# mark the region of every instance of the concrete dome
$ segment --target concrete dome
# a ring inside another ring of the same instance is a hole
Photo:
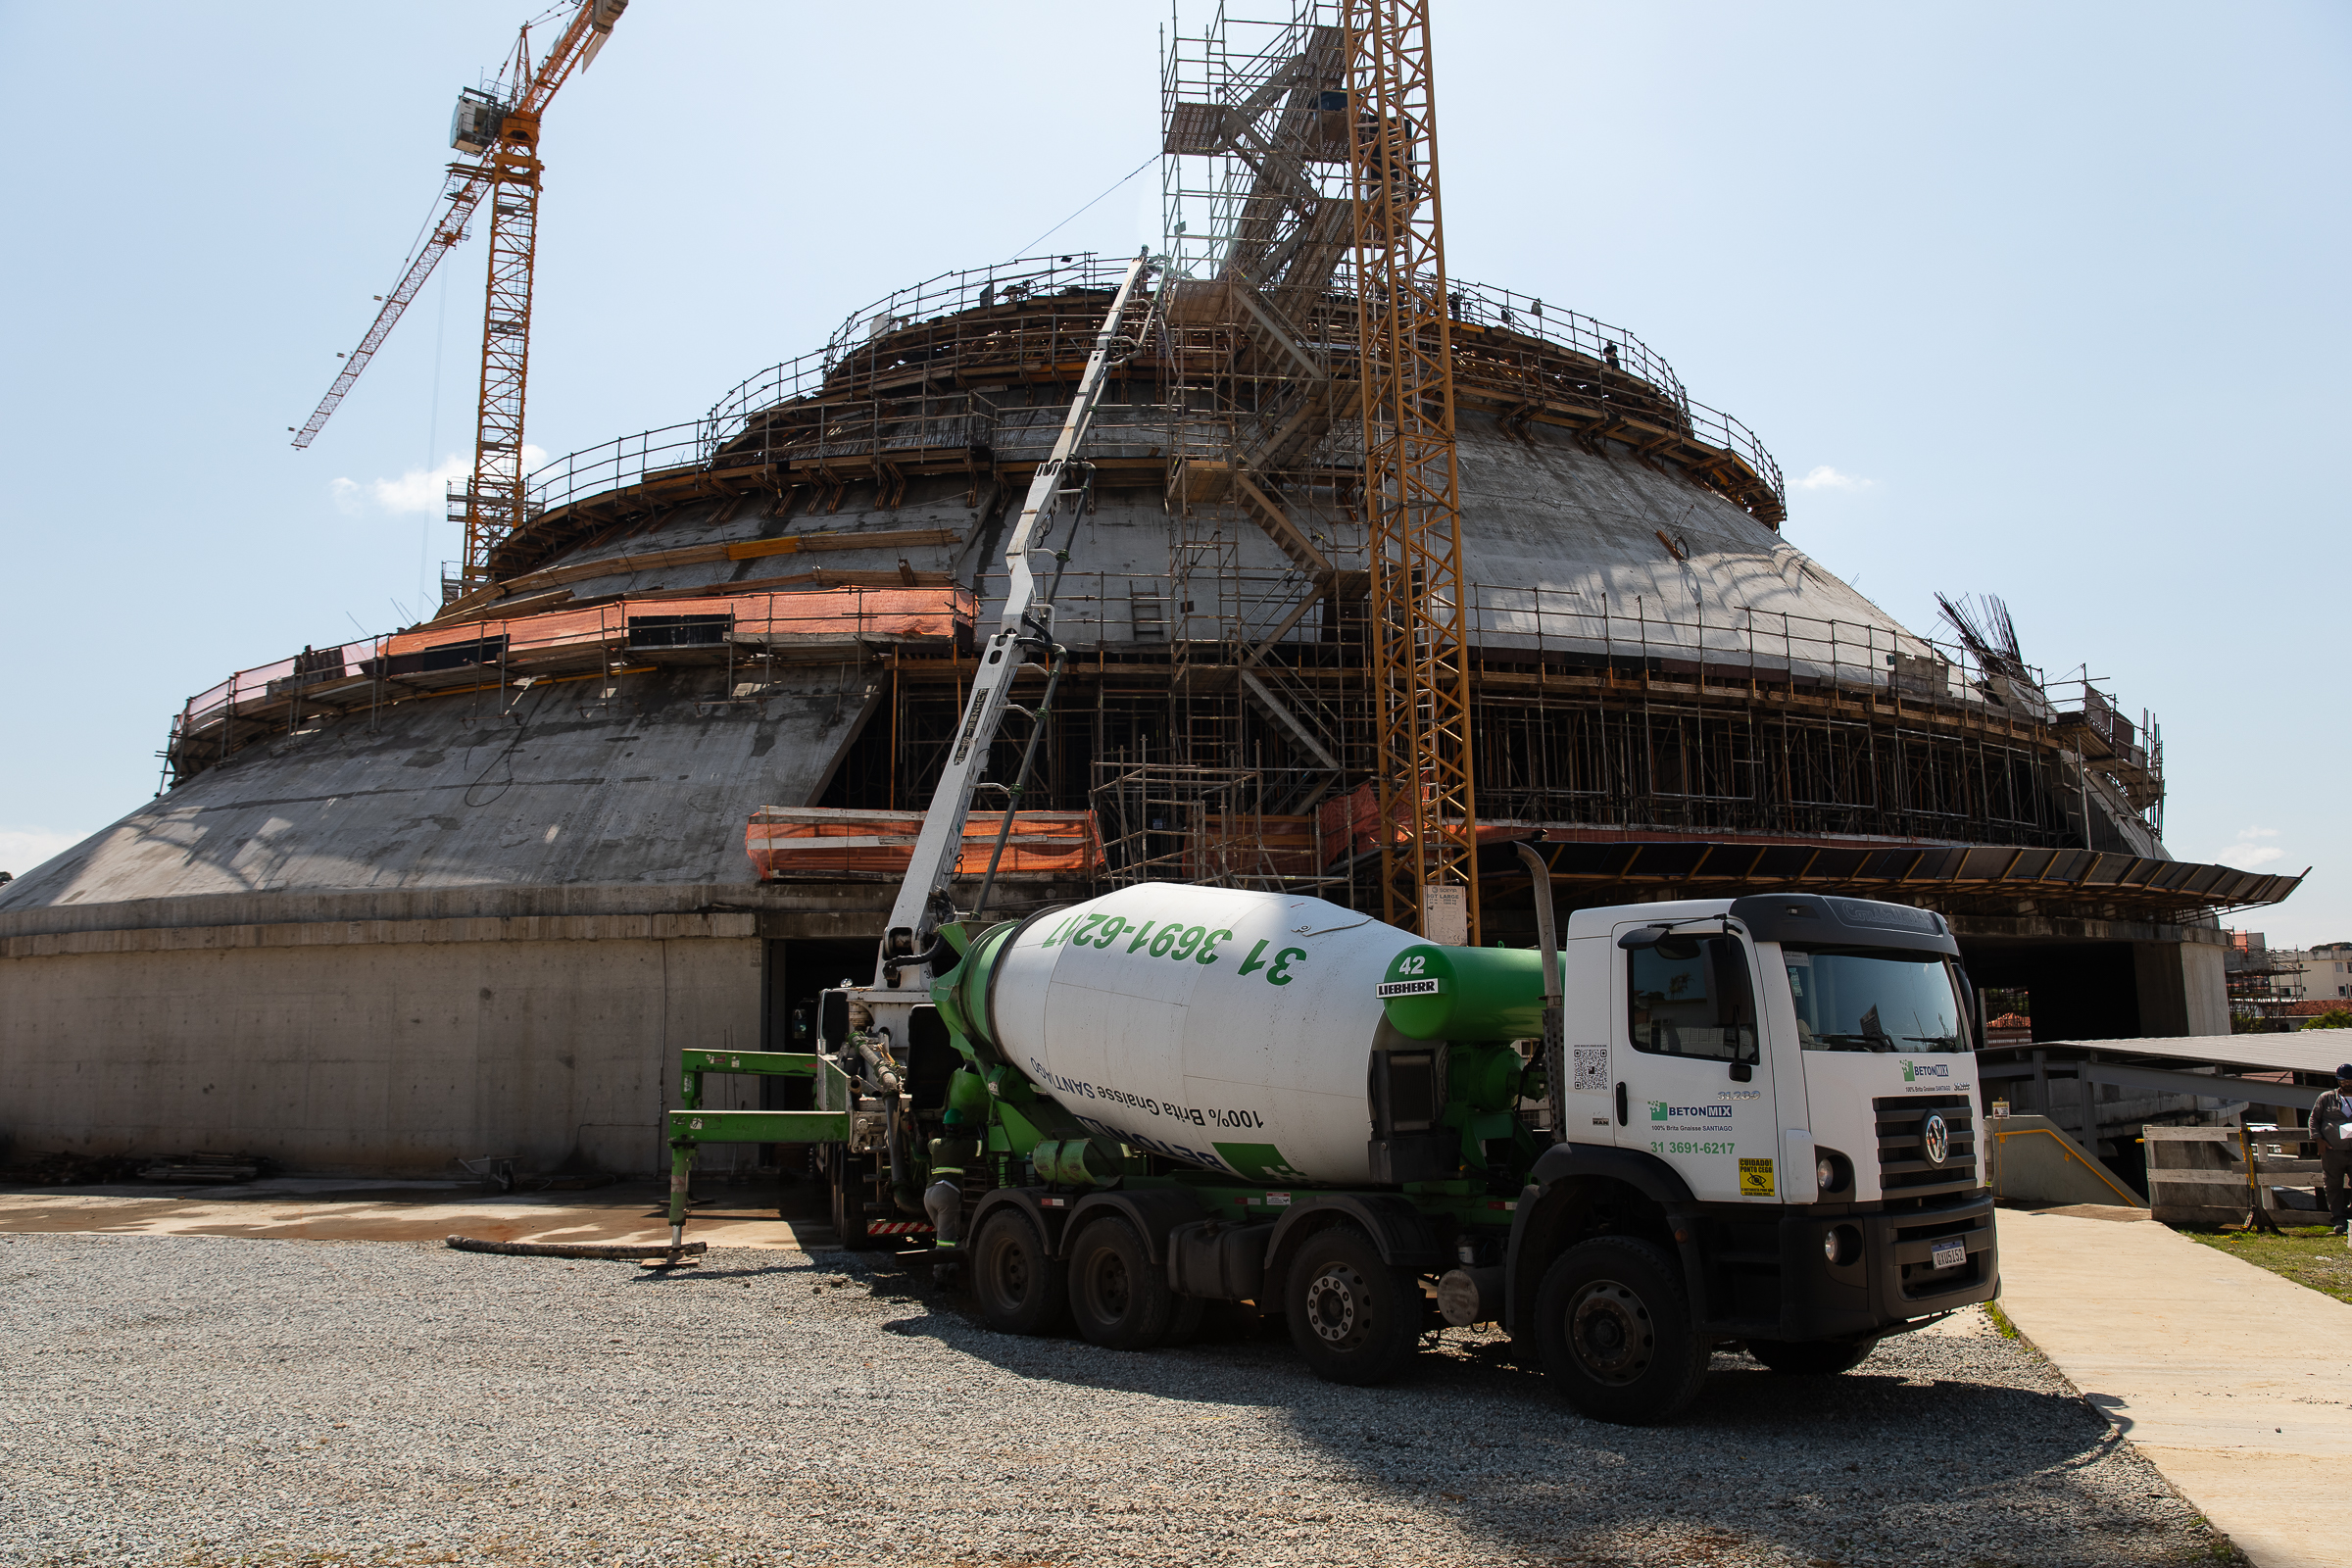
[[[870,954],[888,888],[870,877],[761,879],[744,842],[756,809],[919,809],[967,676],[972,625],[994,625],[1007,514],[1057,427],[1111,270],[1090,259],[937,278],[859,314],[826,349],[753,378],[702,419],[564,458],[535,476],[536,514],[495,553],[496,584],[391,637],[294,656],[192,701],[172,734],[173,787],[0,891],[11,999],[0,1099],[20,1148],[247,1147],[313,1169],[427,1169],[482,1154],[652,1169],[678,1046],[790,1047],[795,1009]],[[2176,881],[2156,899],[2155,759],[2085,700],[2076,712],[1911,633],[1783,537],[1779,471],[1743,425],[1690,401],[1670,368],[1619,329],[1467,287],[1456,298],[1460,497],[1485,818],[1550,826],[1563,852],[1644,843],[1754,847],[1727,887],[1799,882],[1812,871],[1757,870],[1774,845],[1849,857],[1843,884],[1885,893],[1884,847],[1952,848],[1912,891],[1983,921],[1985,942],[2036,942],[2056,889],[2106,889],[2101,941],[2189,943],[2181,920],[2263,890]],[[1253,821],[1294,822],[1324,896],[1364,894],[1342,806],[1366,776],[1359,424],[1339,397],[1353,307],[1327,296],[1293,366],[1235,311],[1168,289],[1129,326],[1137,342],[1086,448],[1094,489],[1071,533],[1055,627],[1073,655],[1034,804],[1084,811],[1122,766],[1217,772]],[[1587,858],[1554,869],[1570,899],[1650,897],[1638,870]],[[1066,879],[1014,888],[1009,908],[1080,892]],[[1996,878],[1961,853],[1974,844],[2020,852]]]

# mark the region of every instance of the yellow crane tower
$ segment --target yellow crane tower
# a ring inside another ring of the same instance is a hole
[[[299,450],[311,444],[446,253],[466,237],[468,222],[483,200],[490,200],[489,259],[483,323],[474,465],[467,483],[451,497],[452,520],[463,520],[465,537],[460,594],[488,582],[491,551],[527,517],[522,454],[536,224],[543,165],[537,154],[541,121],[551,99],[575,69],[585,69],[601,49],[628,0],[567,0],[522,25],[514,48],[492,87],[463,89],[453,118],[451,145],[473,161],[452,163],[437,210],[372,324],[292,444]],[[563,33],[533,66],[530,29],[565,16]]]
[[[1385,919],[1436,941],[1479,943],[1480,924],[1471,722],[1451,350],[1426,0],[1345,0],[1354,260],[1363,394],[1364,494],[1371,569],[1372,683]]]

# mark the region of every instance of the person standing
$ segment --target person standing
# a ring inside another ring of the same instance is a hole
[[[2329,1211],[2331,1231],[2335,1234],[2347,1233],[2347,1181],[2352,1178],[2352,1063],[2343,1063],[2336,1070],[2336,1088],[2320,1095],[2310,1117],[2310,1133],[2319,1146],[2323,1186]]]

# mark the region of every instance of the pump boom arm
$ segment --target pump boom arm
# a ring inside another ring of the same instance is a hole
[[[1076,451],[1088,433],[1110,368],[1121,358],[1119,323],[1150,270],[1148,251],[1133,260],[1107,312],[1054,448],[1036,471],[1004,551],[1010,580],[1000,628],[985,646],[950,759],[931,800],[910,862],[886,925],[877,984],[891,990],[924,984],[924,972],[895,982],[892,974],[903,966],[928,971],[917,944],[938,922],[935,907],[946,895],[962,849],[963,828],[1026,646],[1052,647],[1052,589],[1042,586],[1030,556],[1042,548],[1047,529],[1068,491],[1063,486]]]

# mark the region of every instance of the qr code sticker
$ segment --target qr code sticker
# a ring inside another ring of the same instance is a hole
[[[1579,1046],[1574,1048],[1574,1093],[1604,1093],[1606,1089],[1608,1052],[1606,1046]]]

